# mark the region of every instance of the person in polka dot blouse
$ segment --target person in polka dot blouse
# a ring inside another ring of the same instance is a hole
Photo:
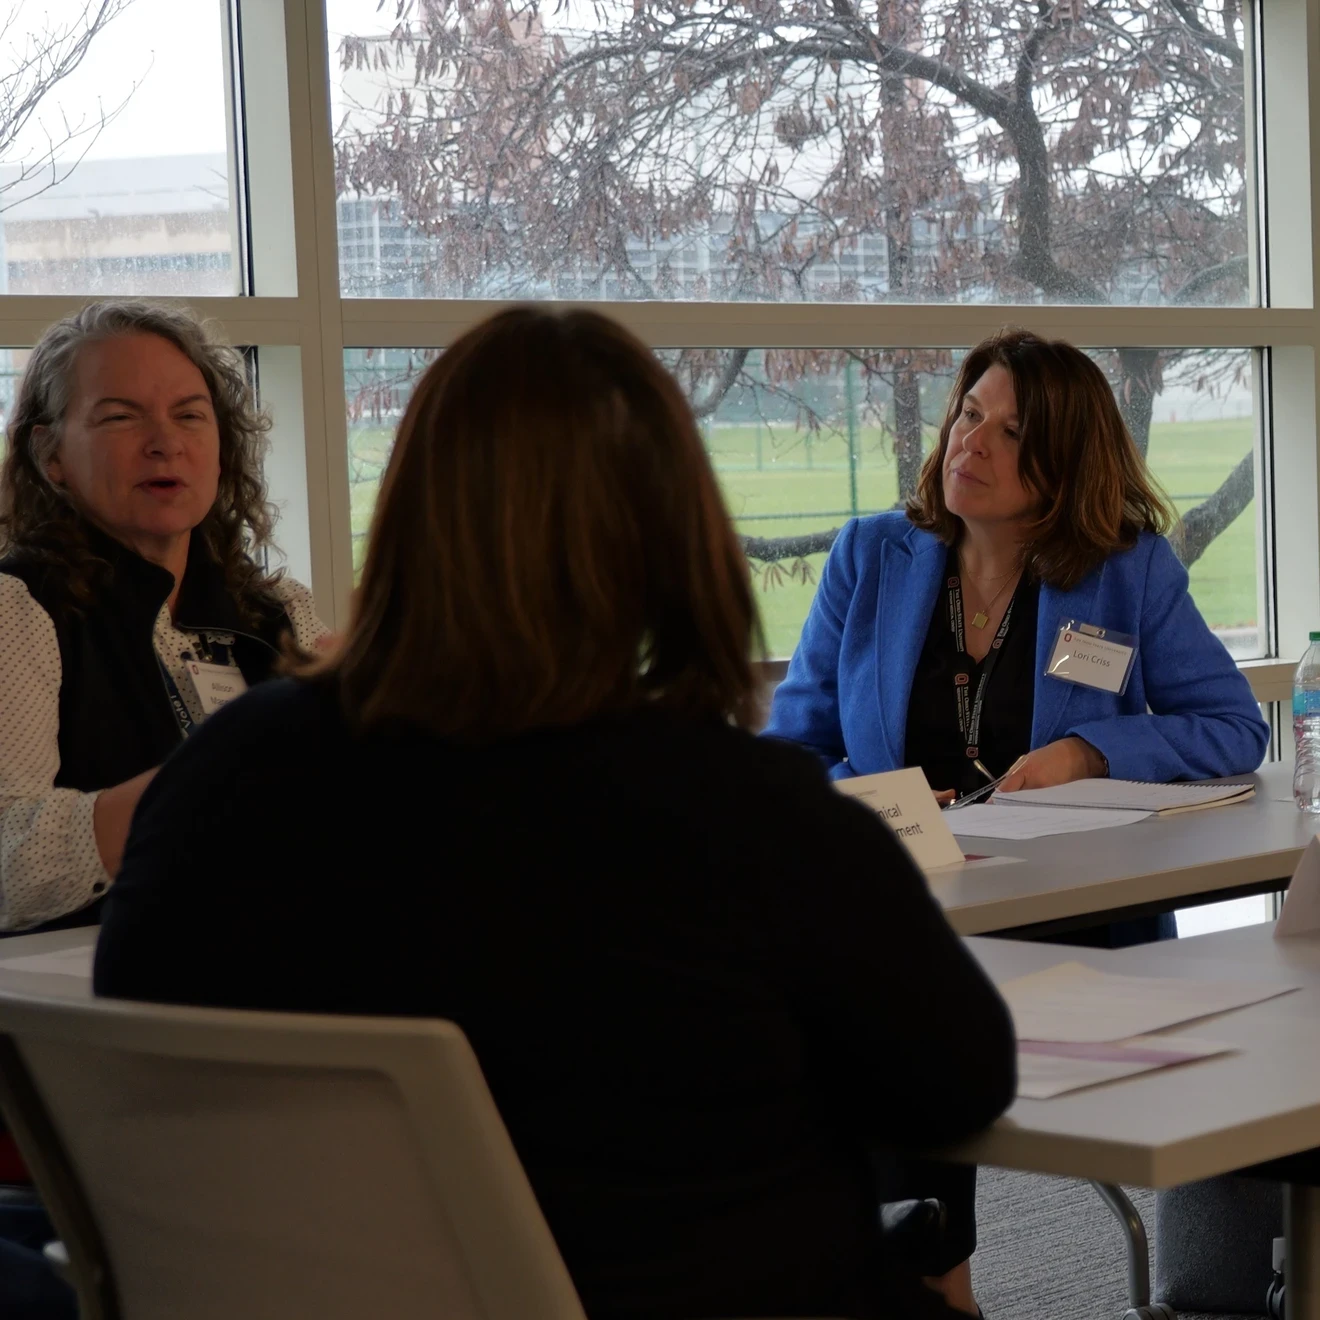
[[[0,476],[0,932],[96,922],[101,898],[114,879],[136,802],[160,763],[221,701],[270,676],[286,639],[309,651],[327,638],[307,587],[263,568],[274,520],[260,469],[269,421],[255,406],[241,359],[187,312],[142,301],[109,300],[91,304],[50,328],[31,354],[8,427],[8,452]]]

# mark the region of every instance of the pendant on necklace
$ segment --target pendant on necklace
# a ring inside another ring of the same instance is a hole
[[[983,612],[978,611],[971,620],[972,626],[979,630],[983,630],[989,622],[989,616]]]

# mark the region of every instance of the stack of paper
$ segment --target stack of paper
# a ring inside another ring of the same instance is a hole
[[[1248,801],[1256,794],[1252,783],[1213,784],[1181,783],[1166,784],[1094,778],[1048,788],[1023,790],[998,794],[995,800],[998,805],[1136,811],[1146,814],[1169,815]]]
[[[1153,1035],[1136,1037],[1123,1041],[1088,1044],[1041,1041],[1020,1041],[1018,1047],[1018,1095],[1025,1098],[1045,1099],[1111,1081],[1230,1052],[1232,1047],[1186,1037]]]
[[[1151,814],[1144,811],[1126,811],[1107,809],[1071,809],[1054,806],[1003,806],[998,799],[990,804],[974,804],[945,812],[954,835],[1001,839],[1020,840],[1134,824]]]
[[[1229,1051],[1231,1047],[1179,1038],[1150,1036],[1151,1032],[1277,997],[1298,988],[1294,985],[1129,976],[1101,972],[1079,962],[1068,962],[1005,982],[999,987],[1012,1013],[1019,1041],[1019,1094],[1031,1098],[1045,1098],[1107,1081]]]

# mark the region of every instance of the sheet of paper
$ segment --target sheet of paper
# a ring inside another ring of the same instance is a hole
[[[0,969],[30,973],[56,974],[91,979],[95,947],[93,943],[51,952],[0,958]]]
[[[1011,1010],[1018,1040],[1084,1042],[1118,1041],[1270,999],[1297,989],[1296,985],[1120,975],[1102,972],[1079,962],[1068,962],[1001,983],[999,989]]]
[[[1124,1041],[1087,1044],[1022,1040],[1018,1044],[1018,1096],[1024,1098],[1045,1099],[1123,1078],[1231,1052],[1231,1046],[1184,1037],[1159,1035],[1134,1037]]]
[[[1173,810],[1222,802],[1254,795],[1254,786],[1248,783],[1232,784],[1206,784],[1184,783],[1162,784],[1098,778],[1091,778],[1049,788],[1024,790],[1008,794],[999,794],[999,805],[1102,808],[1147,811]]]
[[[1133,824],[1148,817],[1149,812],[1082,808],[1011,806],[993,803],[975,804],[944,813],[955,836],[964,836],[1019,840]]]
[[[1280,938],[1313,933],[1320,929],[1320,838],[1313,837],[1304,852],[1294,873],[1275,927],[1274,938]]]

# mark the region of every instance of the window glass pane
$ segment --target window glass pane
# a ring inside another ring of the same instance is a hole
[[[673,350],[660,353],[694,404],[731,513],[751,562],[771,656],[790,656],[811,603],[828,547],[846,519],[894,507],[915,485],[922,460],[935,444],[958,355],[942,350]],[[1266,654],[1254,478],[1255,436],[1251,350],[1104,350],[1093,354],[1107,372],[1136,440],[1183,520],[1175,540],[1190,568],[1192,594],[1207,621],[1237,658]],[[412,383],[436,350],[357,350],[346,353],[350,475],[356,559],[359,563],[383,466]]]
[[[1249,299],[1243,6],[1155,0],[1089,5],[1009,5],[1000,0],[900,0],[873,6],[753,0],[698,7],[685,0],[498,0],[493,5],[328,0],[343,290],[351,296],[417,297],[1241,304]]]
[[[168,0],[14,0],[0,17],[0,67],[5,70],[0,106],[0,293],[220,295],[240,292],[234,180],[229,166],[224,45],[228,37],[219,3]]]

